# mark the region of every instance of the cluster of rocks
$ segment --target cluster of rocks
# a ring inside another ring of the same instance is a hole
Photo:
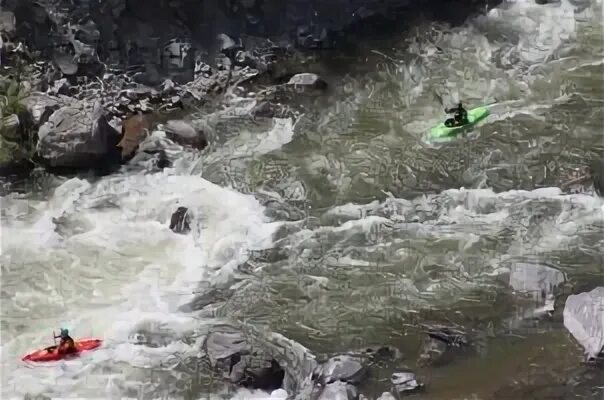
[[[106,71],[99,77],[80,76],[74,77],[67,74],[70,70],[55,63],[39,62],[32,64],[25,106],[32,129],[38,131],[36,154],[44,165],[54,168],[93,168],[101,170],[109,170],[130,158],[151,128],[148,123],[132,123],[133,119],[138,121],[141,114],[166,114],[178,110],[195,110],[215,99],[230,87],[240,87],[253,78],[271,72],[276,59],[275,52],[285,57],[286,51],[279,52],[276,46],[252,53],[245,51],[240,45],[225,40],[221,51],[226,60],[214,68],[204,63],[198,63],[192,80],[182,84],[167,79],[155,86],[148,86],[141,75]],[[283,88],[289,88],[291,93],[297,92],[304,93],[306,88],[322,91],[327,85],[314,74],[301,74],[293,77],[288,83],[270,88],[258,94],[259,103],[252,113],[254,117],[286,116],[290,109],[268,94]],[[173,140],[202,150],[207,144],[207,140],[199,128],[183,121],[172,120],[160,127]],[[15,126],[19,125],[19,119],[14,118]],[[242,65],[244,58],[248,65]]]
[[[229,325],[220,325],[212,328],[204,340],[202,347],[205,364],[220,375],[227,383],[248,388],[269,391],[284,389],[296,399],[329,400],[336,399],[366,399],[357,387],[370,376],[372,366],[381,362],[400,362],[401,355],[399,351],[387,346],[369,347],[358,351],[335,355],[320,363],[306,348],[278,334],[272,333],[262,333]],[[381,398],[386,400],[393,392],[397,397],[404,393],[419,391],[425,386],[416,379],[415,373],[407,372],[394,372],[390,378],[391,392],[384,393]]]

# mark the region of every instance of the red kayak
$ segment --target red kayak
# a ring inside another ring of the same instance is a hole
[[[82,352],[92,350],[97,348],[102,344],[102,340],[98,339],[83,339],[81,340],[75,341],[75,344],[77,351],[72,353],[59,353],[57,350],[57,346],[51,346],[44,349],[33,352],[23,357],[22,361],[44,362],[57,361],[66,358],[70,358],[75,356],[79,356]]]

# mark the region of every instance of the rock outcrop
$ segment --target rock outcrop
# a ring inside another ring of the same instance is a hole
[[[588,359],[601,359],[604,348],[604,287],[598,287],[589,292],[569,296],[566,301],[563,313],[564,321],[564,325],[573,336],[585,350],[586,355]]]
[[[120,164],[121,156],[117,145],[120,138],[120,133],[110,125],[104,111],[99,103],[75,102],[69,105],[64,106],[53,112],[45,123],[40,127],[38,134],[37,153],[50,167],[73,168],[89,168],[109,167]]]

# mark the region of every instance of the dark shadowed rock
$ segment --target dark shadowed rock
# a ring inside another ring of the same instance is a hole
[[[590,174],[593,182],[594,190],[599,196],[604,196],[604,160],[600,159],[596,159],[590,162],[589,169]]]
[[[254,347],[241,331],[236,330],[232,327],[224,325],[216,327],[208,335],[203,346],[209,358],[211,366],[217,370],[222,371],[225,378],[232,383],[245,387],[270,391],[282,387],[285,376],[285,372],[277,360],[260,348]]]
[[[314,380],[324,385],[334,382],[339,381],[355,384],[360,382],[365,377],[367,372],[367,368],[364,364],[364,360],[360,358],[347,355],[339,355],[331,358],[317,368],[314,375]]]
[[[464,332],[458,329],[445,326],[435,325],[428,328],[426,332],[430,338],[444,342],[447,346],[456,347],[460,347],[465,346],[469,343]]]
[[[190,232],[190,216],[186,207],[179,207],[172,215],[170,224],[170,228],[173,232],[183,234]]]
[[[563,313],[564,325],[577,341],[584,347],[587,358],[592,359],[602,358],[602,354],[604,347],[604,287],[599,287],[591,291],[569,296],[566,301]]]
[[[465,351],[469,342],[464,332],[459,329],[447,326],[439,325],[433,325],[426,328],[425,332],[426,336],[423,341],[418,360],[418,365],[429,366],[441,366],[450,362],[459,351]]]
[[[423,384],[417,381],[415,374],[411,372],[399,372],[397,373],[393,373],[391,377],[391,382],[393,386],[394,391],[399,394],[406,392],[411,392],[419,390],[423,388]]]

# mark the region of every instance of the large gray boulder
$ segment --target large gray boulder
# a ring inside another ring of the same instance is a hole
[[[52,113],[49,118],[39,129],[38,135],[37,154],[51,167],[82,168],[104,168],[109,164],[118,164],[121,160],[121,155],[117,145],[121,134],[110,125],[99,102],[93,103],[79,101],[60,108]]]
[[[604,347],[604,287],[599,287],[591,291],[569,296],[565,304],[563,315],[564,321],[564,325],[577,341],[584,347],[586,355],[588,359],[594,359],[601,355]]]

